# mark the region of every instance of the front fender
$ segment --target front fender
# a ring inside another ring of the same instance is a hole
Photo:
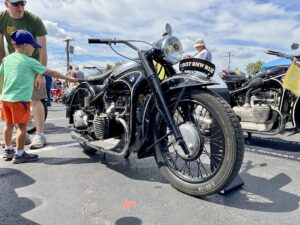
[[[228,89],[226,85],[223,80],[219,77],[216,77],[216,81],[215,79],[208,78],[205,76],[193,73],[181,73],[168,78],[161,83],[162,88],[164,92],[169,91],[171,91],[175,89],[180,89],[184,87],[189,87],[193,88],[202,87],[207,87],[218,95],[223,98],[229,103],[230,103],[230,94]]]
[[[216,85],[220,84],[212,79],[209,79],[204,76],[199,75],[191,73],[180,73],[178,74],[177,74],[164,80],[161,84],[163,91],[168,91],[185,87],[205,86]]]

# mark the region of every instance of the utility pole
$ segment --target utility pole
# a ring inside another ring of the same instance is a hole
[[[229,72],[231,65],[231,57],[233,56],[231,52],[229,52],[225,54],[229,54],[225,56],[227,57],[225,58],[228,58],[228,72]]]
[[[75,40],[71,38],[67,38],[63,40],[66,42],[66,46],[67,62],[67,71],[68,71],[70,64],[70,54],[73,54],[74,53],[74,49],[73,46],[70,45],[71,41],[73,41]]]

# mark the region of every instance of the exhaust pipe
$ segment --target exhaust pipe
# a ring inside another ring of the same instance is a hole
[[[103,144],[105,140],[101,140],[91,141],[84,137],[79,133],[75,131],[71,131],[71,137],[80,143],[80,144],[88,146],[92,148],[100,151],[104,153],[107,153],[119,156],[124,156],[129,150],[129,140],[130,142],[129,133],[129,129],[125,120],[117,117],[116,120],[119,123],[123,126],[125,138],[124,136],[124,141],[122,144],[122,140],[113,146],[108,148],[103,146]],[[122,145],[123,146],[122,150],[118,151]]]

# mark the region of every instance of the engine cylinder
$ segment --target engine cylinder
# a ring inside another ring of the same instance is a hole
[[[107,114],[102,113],[99,115],[95,115],[93,123],[94,132],[97,139],[103,140],[109,137],[109,119]]]

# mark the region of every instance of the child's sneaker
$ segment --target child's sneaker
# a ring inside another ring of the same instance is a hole
[[[5,159],[9,160],[13,158],[15,154],[15,150],[13,149],[5,149],[4,151],[3,158],[7,158]]]
[[[24,150],[24,153],[20,156],[17,154],[16,153],[13,159],[13,164],[17,164],[27,162],[31,162],[37,160],[39,156],[36,154],[32,154],[26,153]]]

